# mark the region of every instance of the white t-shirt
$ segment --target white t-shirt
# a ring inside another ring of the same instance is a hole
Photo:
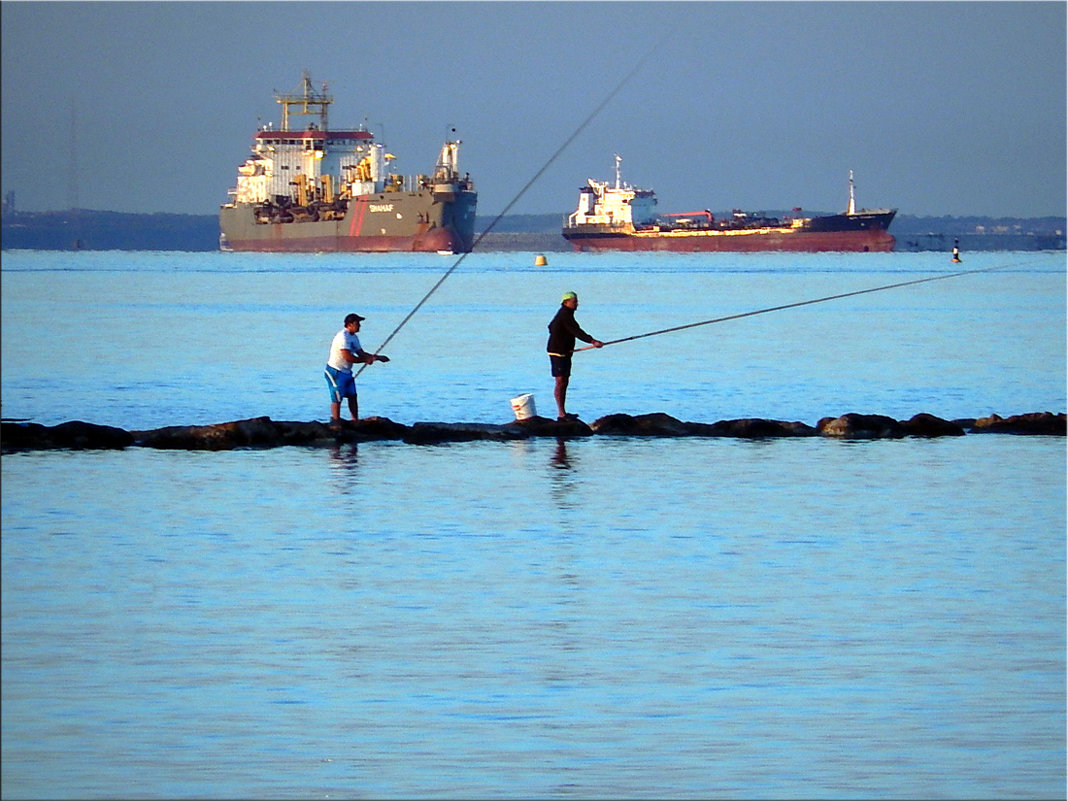
[[[333,338],[327,363],[331,367],[343,372],[351,372],[351,364],[341,354],[342,349],[347,349],[354,357],[362,348],[357,335],[343,328]]]

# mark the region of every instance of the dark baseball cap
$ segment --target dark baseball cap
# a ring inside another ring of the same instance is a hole
[[[363,321],[365,318],[361,316],[354,313],[350,313],[344,318],[344,322],[346,325],[355,322]]]

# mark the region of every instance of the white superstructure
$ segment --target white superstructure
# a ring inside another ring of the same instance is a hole
[[[312,199],[331,201],[336,197],[349,197],[386,191],[404,184],[404,178],[389,172],[390,162],[395,158],[380,144],[375,142],[373,134],[365,129],[330,131],[327,127],[328,108],[334,99],[326,93],[326,85],[319,93],[313,88],[309,76],[305,72],[301,92],[291,94],[276,94],[275,99],[283,108],[281,129],[276,131],[270,123],[256,133],[251,156],[239,167],[236,187],[228,192],[236,203],[263,203],[285,197],[302,206]],[[290,117],[316,115],[319,122],[310,122],[301,130],[290,130]]]
[[[630,186],[621,180],[620,164],[622,160],[619,155],[615,155],[615,185],[587,178],[587,185],[581,188],[578,207],[568,218],[568,227],[583,225],[599,225],[613,227],[634,226],[638,227],[654,224],[657,216],[654,208],[657,202],[654,192]]]

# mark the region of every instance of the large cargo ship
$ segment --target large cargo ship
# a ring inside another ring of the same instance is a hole
[[[811,217],[802,216],[799,208],[794,209],[794,216],[779,218],[735,210],[729,217],[718,219],[708,210],[660,215],[655,210],[657,199],[653,190],[633,187],[620,180],[620,157],[616,156],[615,185],[590,179],[580,190],[578,208],[566,220],[562,233],[577,251],[597,250],[703,252],[726,251],[740,252],[773,251],[817,252],[822,251],[887,252],[894,249],[895,239],[887,230],[896,213],[894,209],[856,210],[853,175],[850,170],[848,208],[840,214]]]
[[[402,175],[389,171],[395,157],[365,129],[329,130],[328,109],[333,100],[325,84],[316,92],[306,72],[300,90],[274,96],[282,108],[281,129],[266,125],[256,133],[250,157],[238,169],[237,183],[220,212],[220,249],[234,251],[274,251],[307,252],[338,251],[377,252],[409,251],[453,253],[469,252],[473,244],[477,194],[469,175],[460,173],[458,163],[460,140],[446,140],[431,175]],[[290,127],[293,116],[318,118],[299,122],[298,127]]]

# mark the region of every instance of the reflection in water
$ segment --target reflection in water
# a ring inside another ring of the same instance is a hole
[[[330,448],[331,482],[340,494],[346,495],[355,491],[359,474],[358,469],[358,446],[354,443],[347,444],[337,443]]]
[[[560,689],[579,685],[583,679],[585,665],[569,657],[581,651],[585,642],[581,622],[590,615],[587,593],[592,582],[585,574],[575,549],[581,538],[582,526],[574,523],[574,513],[580,505],[577,492],[579,480],[576,468],[580,460],[569,453],[566,439],[558,437],[549,462],[550,493],[559,512],[558,531],[548,557],[554,581],[547,586],[552,588],[552,601],[545,618],[547,647],[566,658],[546,662],[542,678],[547,686]]]
[[[492,798],[801,797],[829,787],[841,798],[1064,798],[1065,709],[1064,538],[1041,534],[1065,529],[1064,445],[1048,437],[870,441],[863,451],[809,438],[758,444],[721,439],[549,438],[431,448],[385,443],[199,454],[151,450],[51,453],[3,459],[2,576],[3,798],[105,798],[129,795],[129,776],[137,774],[139,796],[242,798],[251,786],[264,797],[323,796]],[[175,495],[176,485],[197,492],[197,509]],[[657,490],[637,498],[653,475]],[[974,758],[986,743],[992,758]]]
[[[559,469],[570,470],[572,466],[569,460],[566,441],[564,438],[557,438],[557,445],[552,458],[552,466]]]
[[[558,438],[550,462],[551,471],[550,476],[551,487],[550,492],[553,501],[560,510],[569,511],[576,508],[577,503],[570,497],[577,486],[579,473],[578,468],[580,460],[569,452],[566,439]]]

